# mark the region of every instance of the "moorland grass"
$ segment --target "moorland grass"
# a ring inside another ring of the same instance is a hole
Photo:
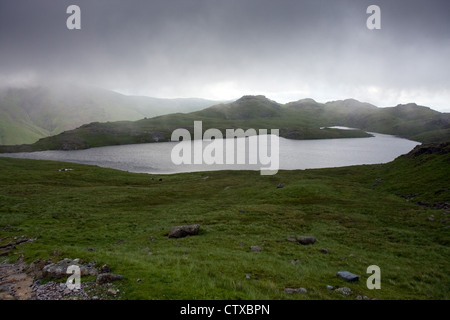
[[[358,295],[381,299],[450,299],[450,232],[444,209],[418,205],[417,201],[448,201],[449,153],[442,155],[423,155],[415,158],[401,157],[390,164],[314,170],[282,171],[273,176],[262,176],[256,171],[224,171],[158,175],[138,174],[84,165],[46,161],[0,158],[0,244],[7,242],[15,236],[37,237],[36,241],[18,246],[14,253],[1,259],[12,262],[21,253],[29,263],[39,258],[57,260],[67,257],[109,265],[114,273],[122,274],[125,279],[120,283],[121,299],[354,299]],[[168,239],[167,233],[173,225],[195,224],[202,226],[199,235],[178,239]],[[366,285],[367,267],[374,264],[381,268],[381,290],[369,290]],[[304,246],[286,239],[291,236],[312,235],[318,239],[314,245]],[[335,276],[339,270],[347,270],[361,276],[358,283],[347,283]],[[326,289],[327,285],[351,288],[354,293],[348,296]],[[308,294],[288,294],[283,290],[288,287],[305,287]],[[260,253],[249,250],[252,245],[262,246]],[[74,171],[58,171],[69,166]],[[285,188],[277,188],[278,183],[283,183]],[[321,252],[322,248],[328,249],[329,254]],[[433,215],[434,221],[427,219]]]

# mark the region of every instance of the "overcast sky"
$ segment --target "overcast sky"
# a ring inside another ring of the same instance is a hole
[[[93,85],[127,94],[172,98],[177,97],[198,97],[214,99],[234,99],[246,94],[262,94],[281,103],[309,97],[321,102],[349,98],[354,98],[383,107],[412,102],[428,106],[441,111],[450,111],[450,0],[391,0],[387,1],[369,0],[177,0],[0,0],[0,84],[17,85],[58,81]],[[367,7],[373,3],[381,8],[381,30],[370,30],[366,27]],[[81,30],[67,30],[67,7],[73,3],[81,8]]]

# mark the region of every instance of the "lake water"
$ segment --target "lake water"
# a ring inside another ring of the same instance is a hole
[[[307,140],[294,140],[279,138],[279,169],[284,170],[337,167],[354,165],[387,163],[401,155],[407,153],[421,143],[387,135],[372,133],[375,137],[363,138]],[[224,170],[260,170],[261,165],[242,164],[238,165],[225,165],[189,164],[174,165],[171,159],[171,151],[179,142],[154,143],[101,147],[84,150],[68,151],[47,151],[28,153],[0,154],[0,156],[7,157],[61,161],[87,164],[133,172],[159,174],[201,171]],[[203,148],[212,142],[204,141]],[[248,140],[250,138],[237,138],[242,139]],[[185,143],[194,143],[186,141]]]

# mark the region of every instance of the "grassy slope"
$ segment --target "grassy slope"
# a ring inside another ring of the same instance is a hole
[[[79,257],[87,261],[95,260],[99,264],[107,263],[116,272],[126,276],[120,288],[126,299],[347,299],[340,294],[326,289],[326,285],[347,286],[357,294],[384,299],[450,299],[450,229],[440,220],[446,217],[444,210],[417,205],[417,201],[437,202],[450,200],[448,185],[450,163],[449,154],[424,154],[414,157],[404,156],[389,164],[303,171],[282,171],[274,176],[262,176],[257,172],[211,172],[156,176],[152,182],[150,175],[129,173],[83,165],[41,161],[0,158],[0,226],[12,225],[10,229],[0,228],[0,238],[24,235],[39,238],[33,244],[20,245],[28,261],[41,258]],[[200,235],[176,240],[165,236],[172,225],[198,223],[202,226]],[[381,266],[383,289],[374,291],[366,289],[366,268],[373,264]],[[286,241],[288,235],[311,235],[317,236],[318,242],[310,247]],[[361,276],[360,282],[351,284],[339,280],[335,275],[338,270],[348,270]],[[306,287],[307,295],[289,295],[283,292],[285,287]],[[251,245],[262,245],[262,252],[250,252]],[[60,167],[71,167],[75,171],[59,172]],[[329,248],[330,254],[319,253],[320,248]],[[61,250],[60,256],[50,256],[54,250]],[[280,183],[286,184],[283,189],[275,188]],[[433,214],[436,221],[426,219]],[[296,265],[289,261],[299,259]]]

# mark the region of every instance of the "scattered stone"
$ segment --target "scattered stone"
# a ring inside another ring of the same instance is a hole
[[[115,289],[111,288],[110,287],[107,291],[108,294],[111,295],[116,295],[117,293],[117,291]]]
[[[313,236],[302,236],[297,238],[298,243],[302,244],[303,245],[308,245],[313,244],[318,240]]]
[[[251,275],[250,274],[246,274],[245,278],[246,276],[246,279],[251,279]]]
[[[335,290],[335,291],[340,293],[346,296],[350,295],[351,293],[352,295],[352,290],[350,288],[346,287],[341,287],[343,288],[339,288]]]
[[[104,264],[101,268],[101,272],[104,273],[110,273],[111,271],[110,267],[109,266],[105,264],[105,266]]]
[[[337,277],[338,277],[348,282],[354,282],[359,280],[359,276],[356,275],[347,271],[341,271],[337,272]]]
[[[29,265],[28,270],[29,274],[33,276],[37,279],[39,279],[43,278],[43,272],[42,270],[47,263],[47,261],[39,259],[38,259],[34,261]]]
[[[139,282],[143,281],[139,278],[135,281]]]
[[[328,285],[325,287],[329,290],[333,290],[335,288],[333,286],[329,285]]]
[[[354,258],[357,256],[354,254],[350,254],[349,256],[350,258]]]
[[[200,226],[197,224],[192,224],[194,225],[190,225],[176,226],[172,227],[168,235],[169,238],[182,238],[188,236],[197,235],[199,231]]]
[[[285,185],[281,183],[277,185],[277,188],[283,188],[284,186]]]
[[[97,276],[97,283],[99,284],[110,283],[110,282],[123,280],[123,276],[118,274],[106,273],[102,273]]]
[[[255,245],[256,246],[252,246],[251,245],[250,250],[254,252],[258,252],[262,250],[261,246]]]
[[[434,216],[430,216],[429,218],[428,216],[428,221],[432,221],[431,222],[435,221],[435,220]]]
[[[301,288],[285,288],[285,292],[289,294],[295,294],[293,293],[302,294],[306,294],[307,292],[308,291],[304,288],[300,287]]]
[[[245,211],[243,209],[239,209],[239,213],[244,213]]]
[[[294,265],[299,263],[300,261],[297,259],[292,259],[291,258],[290,263],[294,264]]]
[[[90,248],[86,248],[86,251],[90,252],[94,252],[95,250],[96,249],[92,248],[88,247]]]
[[[325,248],[321,248],[320,251],[320,252],[325,254],[329,254],[329,250]]]

